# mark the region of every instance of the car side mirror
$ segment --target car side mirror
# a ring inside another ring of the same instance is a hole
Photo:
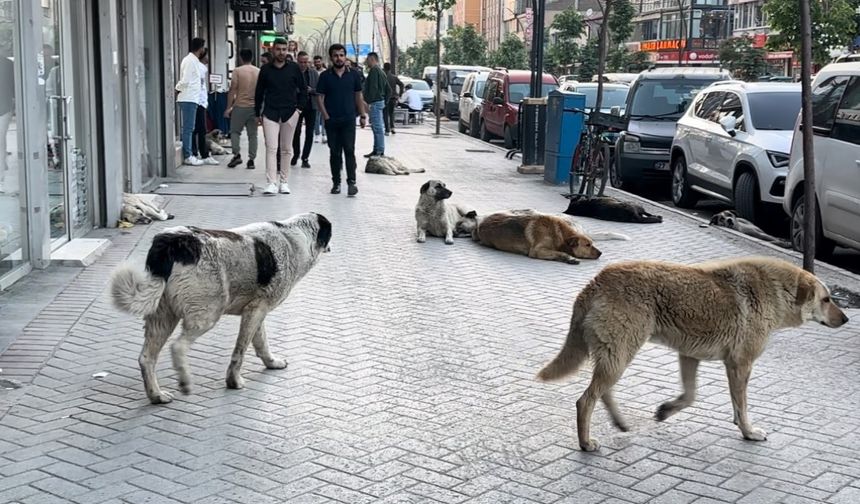
[[[472,93],[468,92],[464,93],[463,93],[462,97],[465,98],[473,98]]]
[[[621,107],[616,105],[616,106],[611,107],[610,112],[612,116],[620,117],[621,115]]]
[[[724,130],[731,136],[733,137],[736,135],[737,119],[733,115],[729,115],[720,119],[719,123]]]
[[[505,103],[503,98],[498,96],[493,98],[493,104],[498,105],[504,105],[504,103]]]

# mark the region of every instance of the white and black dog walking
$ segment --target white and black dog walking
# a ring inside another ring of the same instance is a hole
[[[168,403],[173,397],[159,388],[155,371],[158,354],[181,319],[182,332],[171,347],[173,365],[178,373],[180,390],[187,395],[192,388],[186,353],[191,343],[211,329],[224,314],[241,316],[240,330],[227,373],[226,382],[228,388],[243,388],[241,369],[245,352],[250,342],[267,369],[284,369],[287,361],[273,357],[269,349],[264,324],[266,315],[283,302],[293,287],[316,263],[321,253],[328,252],[332,229],[330,221],[321,214],[304,213],[282,221],[256,223],[228,230],[210,230],[181,226],[167,229],[155,236],[146,260],[146,271],[124,265],[114,272],[111,282],[112,301],[118,309],[145,318],[144,344],[139,360],[147,396],[153,404]]]

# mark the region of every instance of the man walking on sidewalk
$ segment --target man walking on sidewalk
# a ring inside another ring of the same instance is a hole
[[[384,155],[384,111],[389,94],[388,78],[379,67],[378,53],[370,52],[367,56],[365,62],[369,69],[369,73],[363,84],[363,92],[364,100],[368,105],[370,112],[370,119],[374,140],[373,150],[364,157],[380,156]]]
[[[195,127],[199,97],[201,93],[205,92],[205,86],[200,66],[200,58],[205,52],[205,41],[201,38],[193,38],[190,44],[190,53],[181,61],[180,72],[180,79],[175,88],[181,116],[181,137],[184,165],[200,166],[204,163],[192,154],[193,134]]]
[[[240,148],[240,142],[243,129],[247,131],[248,141],[248,158],[247,169],[253,169],[258,145],[258,126],[255,114],[254,98],[258,77],[260,70],[252,64],[253,54],[250,49],[242,49],[239,54],[241,65],[234,69],[230,89],[228,93],[228,104],[224,116],[231,119],[230,125],[231,141],[234,156],[227,166],[232,169],[242,163],[242,158]]]
[[[404,86],[394,71],[390,63],[386,62],[383,66],[387,78],[389,89],[389,94],[384,111],[384,122],[386,135],[395,133],[394,111],[398,100],[404,91]]]
[[[297,54],[298,63],[308,95],[306,103],[300,104],[302,111],[294,134],[293,143],[293,157],[290,165],[295,166],[301,152],[302,168],[310,168],[309,157],[313,143],[313,129],[316,122],[317,110],[317,106],[315,102],[316,88],[319,76],[314,68],[310,67],[309,57],[306,52],[302,51]],[[301,144],[301,135],[304,124],[305,135],[304,148],[300,150]]]
[[[292,138],[300,113],[300,105],[307,102],[307,89],[303,81],[298,65],[287,61],[287,43],[285,39],[279,38],[274,41],[272,49],[274,59],[271,63],[262,67],[259,74],[254,98],[255,115],[263,126],[266,149],[266,166],[267,184],[263,194],[290,193],[288,182],[289,167],[288,162],[292,154]],[[278,174],[276,158],[280,147],[281,172]]]
[[[366,114],[363,104],[359,72],[347,67],[346,50],[342,44],[334,44],[329,49],[329,55],[333,65],[320,76],[317,88],[317,97],[318,109],[323,118],[328,135],[330,154],[330,163],[333,185],[330,193],[335,194],[341,193],[341,172],[345,156],[348,188],[348,196],[357,195],[356,176],[355,141],[356,135],[355,117],[360,114],[360,121],[362,129],[366,124]]]
[[[327,143],[327,137],[322,116],[317,109],[314,131],[314,143]],[[314,57],[314,67],[319,77],[326,69],[325,65],[324,65],[322,56],[316,55]],[[316,108],[316,99],[314,97],[313,103]]]

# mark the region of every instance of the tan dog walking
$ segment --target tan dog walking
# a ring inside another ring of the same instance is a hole
[[[616,426],[623,431],[628,430],[612,395],[612,389],[641,347],[649,340],[678,350],[683,394],[657,408],[656,419],[661,421],[691,405],[695,398],[696,372],[700,360],[722,360],[725,364],[736,423],[746,440],[766,440],[766,432],[752,425],[747,414],[747,386],[754,362],[764,350],[770,334],[776,330],[798,326],[809,320],[834,328],[844,325],[849,319],[831,300],[828,289],[813,275],[787,262],[768,258],[747,258],[688,265],[657,262],[626,262],[605,267],[580,293],[575,302],[568,336],[560,353],[537,374],[541,381],[557,380],[575,372],[590,355],[593,363],[592,381],[577,403],[577,428],[580,447],[585,451],[595,451],[600,445],[590,435],[591,416],[596,402],[602,399]]]

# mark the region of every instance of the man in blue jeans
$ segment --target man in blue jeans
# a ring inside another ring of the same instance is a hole
[[[367,56],[365,62],[369,69],[369,73],[363,84],[363,94],[364,100],[368,105],[370,112],[370,120],[374,138],[373,151],[364,157],[383,156],[385,149],[384,140],[385,127],[384,122],[384,111],[390,92],[387,77],[379,67],[378,53],[370,52]]]
[[[184,165],[199,166],[205,163],[192,154],[192,138],[195,125],[199,97],[206,92],[205,77],[201,71],[200,58],[205,52],[205,40],[201,38],[195,38],[191,41],[189,54],[182,60],[180,70],[180,79],[175,88],[177,95],[176,99],[180,109],[181,119],[181,136]]]

